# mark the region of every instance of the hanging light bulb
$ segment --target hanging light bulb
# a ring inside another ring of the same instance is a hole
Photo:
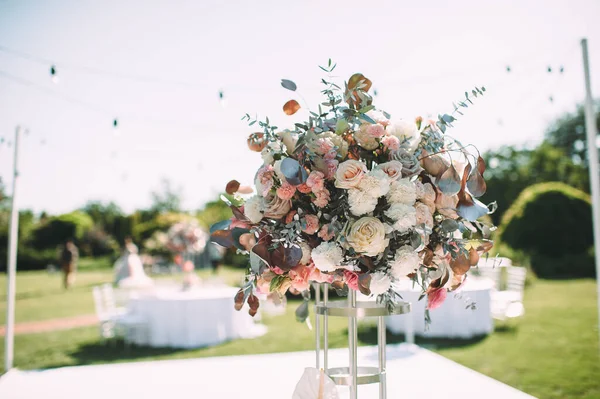
[[[226,107],[227,103],[227,102],[225,98],[223,90],[219,90],[219,99],[220,105],[224,108]]]
[[[57,74],[56,66],[54,65],[53,64],[50,68],[50,73],[52,82],[56,84],[59,82],[59,78]]]
[[[113,125],[113,132],[115,137],[117,137],[120,135],[119,124],[118,120],[119,119],[115,118],[112,123]]]

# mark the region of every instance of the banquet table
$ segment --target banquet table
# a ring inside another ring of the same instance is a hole
[[[470,277],[460,289],[455,292],[448,293],[447,298],[439,308],[430,311],[431,324],[426,328],[425,318],[426,298],[418,300],[421,293],[420,288],[412,286],[412,281],[403,281],[398,285],[397,290],[404,300],[412,304],[411,314],[386,317],[386,325],[389,331],[395,334],[410,333],[411,327],[415,335],[436,338],[461,338],[465,339],[488,334],[493,331],[493,321],[491,313],[491,294],[494,284],[491,279]],[[469,305],[474,303],[475,308],[473,310]]]
[[[150,294],[131,299],[128,306],[130,312],[146,322],[146,331],[136,331],[130,338],[134,344],[156,347],[193,348],[214,345],[228,340],[240,338],[252,338],[266,333],[266,326],[255,324],[254,320],[248,313],[246,308],[238,312],[234,308],[234,299],[237,289],[232,287],[200,287],[185,291],[172,287],[157,290]]]

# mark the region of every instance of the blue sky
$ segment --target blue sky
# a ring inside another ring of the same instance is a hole
[[[245,113],[267,115],[281,127],[290,127],[306,115],[306,107],[293,117],[284,116],[280,106],[294,95],[279,86],[280,78],[294,79],[308,104],[317,107],[321,72],[317,66],[331,57],[338,63],[337,74],[342,81],[357,71],[369,76],[378,92],[376,104],[396,117],[409,118],[451,110],[452,102],[460,99],[465,89],[485,85],[488,91],[457,124],[451,135],[484,149],[506,144],[533,144],[540,141],[548,123],[583,100],[583,78],[579,40],[586,35],[590,42],[593,90],[600,97],[600,28],[596,22],[600,11],[599,1],[422,1],[365,2],[345,1],[101,1],[32,1],[0,0],[0,136],[10,141],[18,124],[30,129],[22,144],[20,207],[62,213],[82,205],[88,200],[115,201],[128,211],[150,205],[149,191],[158,188],[162,177],[183,188],[184,205],[193,210],[214,197],[231,178],[250,183],[261,157],[247,150],[245,139],[252,129],[239,119]],[[10,186],[13,150],[4,144],[0,146],[0,177]],[[55,85],[49,76],[50,61],[56,65],[59,82]],[[219,103],[219,89],[224,91],[226,105]],[[119,118],[119,131],[113,130],[112,119]],[[34,57],[16,56],[8,48]],[[554,73],[545,72],[550,64]]]

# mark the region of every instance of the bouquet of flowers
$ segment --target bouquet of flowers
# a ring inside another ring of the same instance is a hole
[[[245,284],[235,296],[237,310],[247,301],[253,315],[259,304],[254,292],[285,294],[289,289],[309,300],[309,282],[328,283],[339,291],[356,290],[365,295],[375,295],[380,302],[392,308],[399,299],[393,284],[402,279],[411,279],[428,299],[428,309],[441,305],[448,291],[456,290],[465,280],[467,272],[493,245],[487,238],[494,227],[477,220],[494,210],[494,204],[487,206],[476,199],[485,193],[485,162],[474,147],[465,145],[445,134],[462,110],[484,92],[486,88],[475,88],[454,106],[454,113],[439,115],[435,121],[418,117],[414,120],[394,119],[387,113],[376,108],[370,95],[371,81],[361,74],[355,74],[341,87],[328,79],[322,79],[324,100],[305,122],[295,123],[293,130],[281,130],[265,121],[244,116],[251,126],[258,125],[262,131],[251,134],[247,141],[250,149],[261,153],[264,163],[257,171],[254,184],[257,193],[246,199],[238,194],[253,191],[234,180],[228,183],[223,199],[231,207],[234,217],[211,227],[211,237],[215,243],[249,254],[249,269]],[[282,108],[287,115],[294,115],[301,107],[297,100],[290,100]],[[301,321],[308,316],[308,308],[306,301],[296,314]],[[296,92],[295,82],[283,79],[282,87]],[[320,68],[331,74],[335,67],[330,60],[328,66]]]
[[[174,224],[168,231],[167,236],[166,247],[171,251],[175,253],[193,253],[200,252],[206,247],[207,236],[206,234],[199,225],[198,222],[192,219],[192,220]]]

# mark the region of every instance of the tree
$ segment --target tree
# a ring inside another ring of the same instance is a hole
[[[181,212],[181,206],[182,188],[173,188],[171,181],[167,179],[161,179],[161,190],[151,192],[152,204],[150,208],[150,211],[155,214],[159,214],[171,212]]]
[[[512,204],[523,190],[529,186],[538,183],[556,181],[565,183],[580,190],[588,192],[588,173],[584,165],[574,163],[561,148],[556,147],[548,142],[544,142],[535,149],[520,148],[509,146],[505,146],[500,149],[486,152],[484,156],[489,166],[485,173],[487,185],[487,191],[481,200],[485,202],[498,201],[498,211],[492,215],[493,222],[498,225],[503,214]]]
[[[546,132],[545,137],[548,143],[563,150],[568,157],[576,164],[583,164],[587,167],[587,154],[584,107],[580,104],[575,113],[566,114],[552,123]],[[600,107],[600,102],[595,102],[596,118],[596,126],[597,132],[600,128],[600,114],[598,110]]]

